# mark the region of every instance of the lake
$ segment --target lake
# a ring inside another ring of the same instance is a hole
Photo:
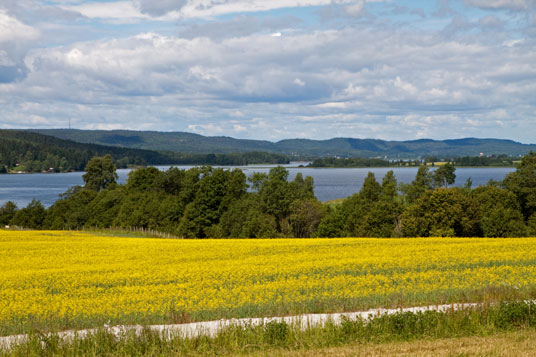
[[[417,167],[399,168],[315,168],[295,167],[296,164],[285,165],[289,173],[289,179],[293,179],[297,173],[301,172],[304,176],[313,176],[315,184],[315,194],[319,200],[324,201],[347,197],[360,190],[361,186],[369,171],[373,172],[379,183],[387,171],[393,170],[398,182],[409,183],[414,179],[417,171]],[[69,188],[76,185],[83,185],[82,172],[75,172],[71,173],[35,174],[18,174],[0,175],[0,205],[10,200],[14,202],[20,207],[24,207],[34,198],[41,201],[47,207],[51,205],[58,199],[58,195],[64,192]],[[514,168],[456,168],[456,186],[463,186],[468,177],[472,179],[473,187],[486,184],[490,179],[500,181],[509,173],[515,170]],[[273,165],[265,165],[261,166],[239,167],[248,176],[255,172],[268,172]],[[131,169],[117,169],[120,184],[125,182]],[[163,166],[158,169],[166,170],[170,166]],[[190,168],[193,166],[177,166],[181,168]]]

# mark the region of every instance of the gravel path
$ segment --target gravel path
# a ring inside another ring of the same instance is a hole
[[[435,311],[444,312],[450,310],[457,310],[477,307],[481,305],[476,303],[466,303],[464,304],[453,304],[415,307],[395,309],[385,309],[381,308],[358,312],[311,314],[306,314],[282,317],[258,318],[248,318],[198,322],[183,324],[157,325],[144,326],[140,325],[116,326],[110,327],[105,325],[104,327],[110,332],[117,336],[121,335],[128,331],[134,330],[137,334],[141,334],[144,328],[148,328],[153,331],[158,332],[167,336],[183,336],[192,337],[204,335],[211,337],[215,337],[220,330],[230,326],[256,326],[272,322],[285,322],[288,324],[299,325],[303,330],[309,326],[321,326],[330,321],[336,324],[340,324],[344,318],[353,319],[359,318],[366,319],[377,317],[383,315],[390,315],[399,312],[416,312]],[[70,330],[57,333],[58,336],[64,340],[70,340],[75,337],[82,338],[89,334],[97,332],[100,328],[92,328],[94,329],[74,330]],[[0,337],[0,348],[5,349],[25,341],[28,336],[27,334]]]

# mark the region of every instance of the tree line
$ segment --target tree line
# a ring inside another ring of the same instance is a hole
[[[390,160],[378,158],[369,158],[353,157],[349,158],[327,157],[315,159],[307,166],[321,168],[325,167],[344,168],[389,167],[396,167],[419,166],[423,164],[427,164],[433,166],[438,162],[446,162],[451,163],[456,166],[465,167],[513,167],[519,161],[519,157],[513,157],[505,155],[492,155],[490,156],[467,156],[448,158],[441,158],[433,156],[427,157],[421,160]]]
[[[455,182],[455,168],[450,163],[432,171],[426,166],[420,166],[414,180],[408,184],[398,184],[393,171],[389,171],[379,182],[373,173],[369,173],[360,191],[336,205],[323,204],[314,196],[314,179],[298,174],[289,182],[288,171],[282,167],[274,167],[267,173],[255,173],[249,178],[239,169],[230,170],[205,166],[185,170],[173,168],[163,172],[153,167],[134,169],[125,184],[117,184],[116,166],[111,156],[93,158],[88,164],[83,178],[86,185],[71,188],[52,206],[46,210],[38,201],[31,202],[27,207],[19,209],[10,201],[0,208],[0,223],[38,229],[72,229],[88,227],[138,227],[164,232],[187,238],[336,237],[417,237],[438,236],[483,237],[516,237],[536,234],[536,153],[532,152],[522,158],[516,169],[501,182],[490,181],[487,185],[473,188],[469,179],[463,187],[448,187]]]

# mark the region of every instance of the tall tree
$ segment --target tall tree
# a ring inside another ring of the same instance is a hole
[[[436,187],[448,187],[450,185],[454,184],[456,176],[454,172],[455,172],[455,168],[453,164],[449,163],[441,166],[433,172],[433,177],[434,183]]]
[[[7,201],[1,208],[0,206],[0,225],[4,226],[9,224],[12,219],[14,216],[17,210],[17,208],[16,204],[11,201]]]
[[[380,184],[376,180],[375,176],[373,172],[369,172],[367,177],[365,179],[362,187],[358,195],[365,201],[369,203],[372,203],[378,200],[382,191]]]
[[[85,169],[86,173],[82,177],[85,183],[85,187],[98,192],[107,187],[111,184],[116,182],[118,178],[116,171],[116,167],[111,156],[109,154],[102,157],[95,156],[89,161]]]
[[[507,189],[511,191],[516,195],[525,218],[527,221],[532,215],[536,214],[536,153],[531,151],[530,153],[524,156],[514,172],[508,174],[503,182],[503,184]]]
[[[387,172],[382,181],[382,186],[381,195],[382,199],[388,200],[392,200],[396,197],[397,193],[397,181],[395,176],[393,170],[391,170]]]
[[[486,237],[518,237],[526,234],[526,228],[520,206],[514,193],[505,189],[492,186],[481,186],[472,191],[472,196],[479,213],[479,218],[482,235]]]
[[[415,178],[410,185],[403,185],[403,190],[406,194],[407,201],[410,203],[414,202],[424,195],[425,193],[433,188],[432,183],[432,176],[428,167],[424,165],[419,167]]]

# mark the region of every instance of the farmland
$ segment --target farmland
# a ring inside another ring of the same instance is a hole
[[[536,296],[536,238],[500,239],[438,238],[400,239],[372,239],[368,238],[336,239],[212,240],[175,240],[100,236],[95,234],[75,232],[31,231],[0,231],[0,333],[4,335],[34,330],[55,330],[123,323],[175,323],[223,318],[278,315],[308,312],[336,312],[378,307],[391,307],[469,301],[485,301]]]

